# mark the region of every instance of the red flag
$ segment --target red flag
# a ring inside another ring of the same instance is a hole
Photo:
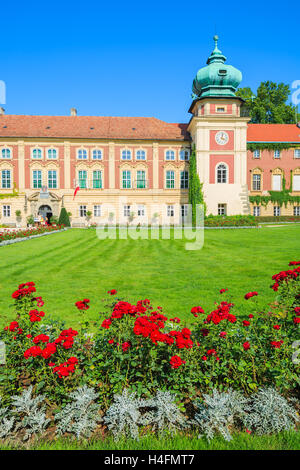
[[[80,188],[81,187],[77,186],[74,192],[73,200],[74,200],[76,195]]]

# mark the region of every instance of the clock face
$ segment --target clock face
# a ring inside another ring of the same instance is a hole
[[[229,138],[228,134],[224,131],[220,131],[215,135],[215,139],[218,145],[224,145],[228,143],[229,139]]]

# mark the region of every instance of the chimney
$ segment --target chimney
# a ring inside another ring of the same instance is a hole
[[[73,116],[77,116],[77,109],[75,108],[71,108],[70,115]]]
[[[5,109],[2,107],[0,107],[0,115],[4,115],[5,113]]]

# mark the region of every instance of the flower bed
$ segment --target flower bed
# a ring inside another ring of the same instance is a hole
[[[46,227],[32,228],[28,229],[12,230],[6,230],[0,231],[0,247],[2,242],[26,238],[30,238],[34,236],[41,235],[45,233],[49,233],[64,229],[64,226],[44,226]]]
[[[247,226],[245,227],[257,226],[258,224],[257,218],[253,216],[249,215],[223,216],[216,216],[210,215],[205,217],[204,224],[205,227],[236,227]]]
[[[208,408],[212,390],[216,401],[230,400],[231,393],[239,393],[237,401],[241,401],[243,396],[253,400],[257,393],[265,393],[267,403],[277,390],[286,397],[297,396],[299,392],[299,364],[292,360],[295,340],[299,338],[300,310],[300,261],[290,262],[289,269],[274,275],[272,288],[276,294],[275,302],[263,311],[257,311],[256,300],[259,293],[255,291],[245,293],[245,308],[236,313],[234,304],[227,289],[221,289],[218,300],[212,312],[205,312],[201,306],[191,307],[191,322],[187,325],[175,316],[167,317],[160,306],[154,308],[149,299],[139,300],[135,305],[117,297],[118,293],[115,289],[110,290],[99,315],[99,324],[93,334],[88,332],[89,324],[84,317],[84,312],[90,308],[90,301],[86,298],[75,303],[75,307],[83,313],[79,329],[68,328],[61,322],[46,320],[43,299],[36,294],[36,285],[32,282],[22,283],[12,295],[15,303],[16,317],[1,333],[1,339],[5,342],[7,355],[6,363],[0,367],[0,392],[4,404],[10,404],[14,395],[30,385],[30,393],[44,393],[47,397],[49,407],[60,408],[70,401],[70,397],[87,396],[88,404],[97,401],[108,415],[107,423],[113,430],[117,411],[108,413],[115,394],[127,410],[129,406],[143,410],[145,406],[144,400],[148,400],[146,408],[156,408],[151,401],[154,395],[158,401],[166,399],[170,407],[175,393],[189,419],[195,414],[195,400],[200,397]],[[168,390],[171,394],[168,399],[159,397],[160,390]],[[142,415],[139,424],[147,422]],[[227,393],[225,400],[218,393]],[[259,425],[255,424],[252,429],[258,429]],[[265,392],[258,392],[261,386]]]

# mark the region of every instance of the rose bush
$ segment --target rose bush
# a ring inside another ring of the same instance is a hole
[[[37,296],[35,284],[31,282],[21,284],[13,294],[17,318],[8,325],[0,335],[7,348],[7,363],[0,367],[0,382],[1,394],[8,397],[25,386],[34,385],[37,391],[45,393],[54,403],[62,403],[70,391],[83,384],[96,388],[105,403],[109,403],[113,395],[128,387],[140,395],[149,396],[159,389],[167,389],[175,392],[184,399],[191,399],[214,388],[222,390],[232,388],[250,394],[262,386],[276,386],[281,392],[293,395],[299,393],[299,365],[292,358],[294,341],[299,338],[300,300],[300,261],[293,261],[287,270],[274,275],[272,287],[276,295],[274,303],[266,307],[265,311],[257,311],[256,300],[259,293],[255,291],[244,294],[245,310],[237,312],[231,298],[223,298],[231,293],[225,288],[221,289],[214,310],[207,312],[200,306],[192,306],[191,319],[187,324],[176,317],[168,318],[160,307],[153,308],[149,299],[139,300],[135,305],[116,297],[117,292],[114,288],[107,292],[108,298],[98,326],[92,336],[87,334],[88,322],[82,321],[78,331],[67,327],[61,322],[46,320],[43,299]],[[91,308],[89,299],[82,299],[75,304],[84,317],[86,309]]]

